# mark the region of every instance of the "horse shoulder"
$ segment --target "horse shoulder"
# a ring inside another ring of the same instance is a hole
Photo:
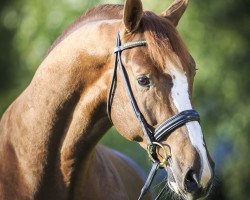
[[[27,199],[31,199],[28,186],[23,181],[24,177],[20,168],[18,158],[16,152],[15,145],[15,141],[11,140],[18,126],[13,120],[13,117],[16,118],[15,112],[16,110],[15,100],[5,112],[2,117],[0,121],[0,199],[3,200],[11,199],[16,200]]]
[[[142,170],[132,159],[118,151],[104,146],[100,145],[99,149],[100,148],[102,152],[106,152],[108,157],[111,161],[114,167],[113,171],[114,170],[117,171],[119,177],[125,190],[124,190],[128,196],[128,199],[134,199],[136,200],[139,196],[142,187],[143,187],[146,177],[143,171]],[[150,195],[146,195],[144,199],[147,200],[147,199],[151,199]]]
[[[90,166],[88,172],[85,171],[86,163],[82,165],[77,176],[77,183],[79,183],[75,185],[74,199],[95,199],[124,200],[136,200],[138,197],[145,180],[144,174],[134,161],[129,158],[123,154],[115,150],[106,147],[102,145],[98,145],[95,150],[93,162]],[[149,195],[144,199],[150,199]]]

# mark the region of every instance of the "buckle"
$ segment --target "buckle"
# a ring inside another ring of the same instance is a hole
[[[157,142],[152,142],[152,144],[147,146],[147,152],[150,159],[153,163],[158,162],[159,162],[159,166],[160,168],[164,168],[164,166],[167,166],[169,164],[168,159],[170,156],[170,148],[168,153],[167,149],[163,146],[163,145]],[[156,150],[156,154],[157,152],[159,155],[159,150],[162,149],[165,156],[161,161],[157,158],[155,159],[153,155],[152,149],[154,146]]]

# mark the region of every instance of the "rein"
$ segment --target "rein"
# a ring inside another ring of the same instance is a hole
[[[112,102],[115,90],[117,79],[117,72],[118,64],[126,89],[128,95],[135,114],[138,120],[143,131],[145,137],[147,141],[147,150],[149,158],[152,160],[153,164],[149,174],[145,183],[142,189],[138,200],[141,200],[149,189],[151,184],[158,169],[168,165],[168,160],[170,156],[166,149],[160,142],[163,138],[169,135],[176,129],[184,125],[189,122],[194,121],[199,121],[200,118],[198,113],[192,109],[183,111],[166,120],[156,128],[153,131],[152,129],[145,119],[138,106],[132,91],[129,79],[121,58],[122,51],[130,49],[135,47],[146,46],[146,41],[142,40],[133,42],[129,42],[122,45],[119,32],[118,32],[116,40],[116,47],[114,51],[115,54],[114,69],[107,102],[107,107],[108,115],[111,121],[111,112]],[[158,149],[162,149],[166,156],[160,161],[157,156]],[[156,198],[157,200],[163,192],[163,189]]]

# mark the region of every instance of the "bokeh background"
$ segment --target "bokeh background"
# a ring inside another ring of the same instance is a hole
[[[207,143],[212,156],[216,163],[217,179],[217,184],[210,199],[245,200],[250,199],[250,122],[250,34],[250,0],[209,0],[205,1],[197,0],[190,0],[189,6],[178,27],[179,31],[196,61],[198,70],[194,87],[194,105],[201,115],[201,122]],[[124,3],[120,0],[18,0],[1,0],[0,5],[0,116],[8,106],[22,91],[29,83],[51,44],[64,29],[85,11],[99,4],[108,3]],[[135,143],[129,142],[124,139],[112,128],[100,142],[119,150],[133,158],[146,172],[150,164],[144,151]],[[171,0],[143,0],[144,8],[160,13],[170,5]]]

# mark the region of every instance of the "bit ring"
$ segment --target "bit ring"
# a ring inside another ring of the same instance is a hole
[[[162,149],[165,155],[165,156],[160,163],[158,160],[157,162],[159,162],[159,167],[163,168],[164,166],[168,165],[169,161],[168,163],[168,158],[170,157],[168,153],[166,148],[161,144],[157,142],[152,142],[152,144],[156,146],[156,149],[158,153],[160,148],[161,149]],[[156,162],[156,159],[154,159],[151,153],[151,145],[148,145],[147,148],[147,152],[150,159],[153,163]]]

